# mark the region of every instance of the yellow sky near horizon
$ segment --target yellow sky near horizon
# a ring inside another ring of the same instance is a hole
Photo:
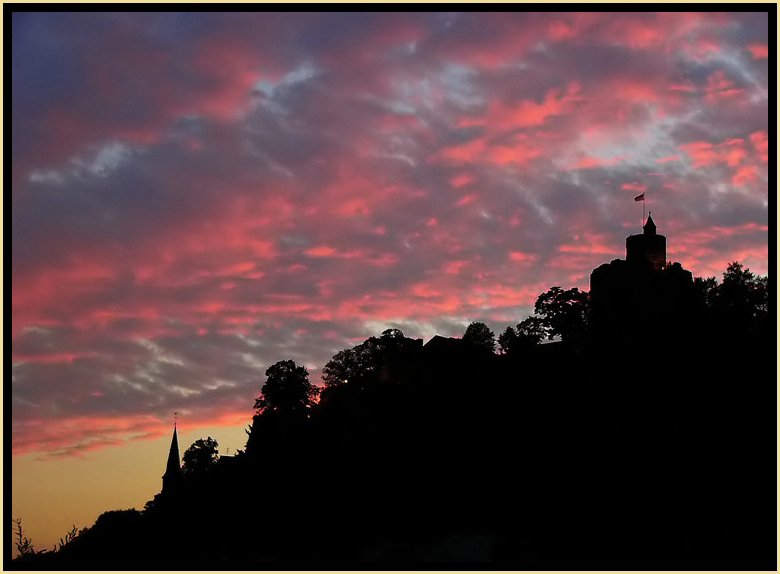
[[[53,549],[74,525],[80,529],[92,526],[101,513],[111,510],[135,508],[140,511],[161,489],[173,429],[161,439],[125,441],[123,445],[88,452],[79,456],[45,457],[38,452],[12,457],[11,517],[16,519],[21,518],[25,536],[31,539],[36,550]],[[206,427],[188,428],[180,424],[178,431],[180,455],[197,439],[211,436],[219,442],[219,455],[231,455],[245,446],[247,436],[245,431],[252,418],[245,425],[229,427]],[[16,530],[15,525],[11,532],[15,544]],[[17,555],[14,544],[13,555]]]

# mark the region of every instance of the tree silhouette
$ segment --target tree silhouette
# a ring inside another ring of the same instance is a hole
[[[70,544],[79,536],[80,530],[73,524],[70,530],[66,533],[64,538],[60,538],[60,541],[58,549],[60,551],[69,544]]]
[[[583,335],[587,326],[588,293],[579,291],[577,287],[565,291],[559,286],[555,286],[539,296],[535,304],[534,311],[541,319],[546,331],[548,340],[557,335],[564,341],[572,340]]]
[[[12,519],[16,526],[16,540],[15,545],[20,558],[30,557],[36,554],[32,540],[24,535],[21,518],[17,519]]]
[[[547,331],[545,328],[545,323],[542,318],[535,316],[531,316],[521,321],[517,326],[517,345],[521,348],[527,348],[539,344],[547,335]]]
[[[185,452],[183,456],[183,465],[182,469],[186,477],[203,474],[215,465],[218,459],[218,441],[209,436],[207,439],[200,438],[193,443]]]
[[[701,303],[702,303],[706,306],[712,306],[715,290],[718,284],[715,277],[702,278],[697,276],[694,280],[694,286],[697,292],[697,295]]]
[[[768,316],[768,281],[767,277],[756,276],[739,262],[731,262],[724,273],[722,283],[711,289],[711,306],[716,313],[719,319],[726,321],[729,327],[741,331],[754,330]]]
[[[354,347],[337,352],[323,369],[322,379],[327,388],[348,384],[354,388],[361,388],[371,381],[377,372],[389,357],[402,351],[406,339],[400,329],[388,329],[383,331],[380,337],[372,337]]]
[[[336,353],[323,369],[323,381],[327,387],[332,387],[350,383],[354,386],[359,386],[373,372],[379,367],[380,359],[379,347],[374,336],[368,340],[352,348],[343,350]]]
[[[511,354],[516,348],[518,335],[514,328],[509,326],[499,335],[498,340],[499,352],[502,354]]]
[[[389,328],[382,332],[380,339],[385,342],[392,340],[400,340],[404,338],[404,334],[400,329],[394,328]]]
[[[298,412],[306,409],[314,404],[319,391],[308,379],[308,372],[305,367],[296,365],[292,360],[278,361],[266,370],[267,381],[261,389],[261,397],[257,398],[254,407],[260,411]]]
[[[472,322],[467,328],[463,336],[462,340],[475,348],[484,350],[493,353],[495,349],[495,335],[483,322]]]

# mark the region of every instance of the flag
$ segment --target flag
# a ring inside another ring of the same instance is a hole
[[[644,193],[642,193],[634,198],[634,200],[635,202],[644,201]]]

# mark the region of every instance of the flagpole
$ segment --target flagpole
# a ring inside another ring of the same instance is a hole
[[[645,192],[644,192],[634,198],[634,202],[641,201],[643,205],[643,210],[642,219],[641,223],[640,228],[644,228],[645,216]]]

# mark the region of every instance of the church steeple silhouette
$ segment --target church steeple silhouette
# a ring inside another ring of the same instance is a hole
[[[165,473],[162,477],[163,483],[162,493],[169,492],[176,489],[180,482],[182,477],[182,472],[180,464],[180,459],[177,432],[177,422],[175,419],[173,434]]]

